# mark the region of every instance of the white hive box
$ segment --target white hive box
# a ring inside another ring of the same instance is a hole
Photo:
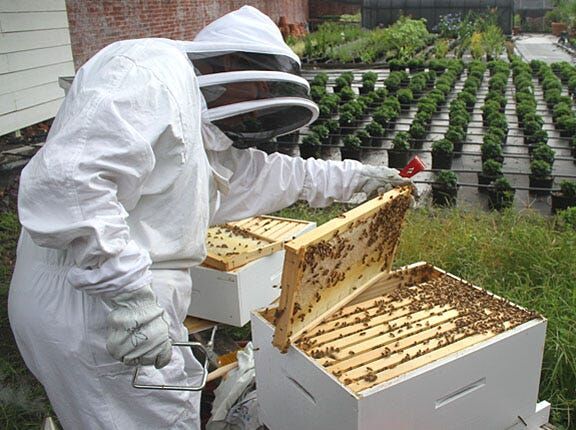
[[[369,202],[285,245],[286,258],[279,306],[252,312],[252,334],[255,351],[256,375],[262,422],[271,430],[481,430],[536,429],[547,422],[550,405],[537,399],[546,325],[545,319],[426,263],[416,263],[390,273],[390,268],[408,201],[408,192],[400,189]]]
[[[239,327],[250,321],[250,311],[268,305],[278,298],[284,258],[283,243],[315,228],[316,223],[269,216],[260,216],[209,229],[214,236],[220,230],[220,238],[225,230],[235,237],[226,245],[230,255],[225,255],[221,252],[222,240],[213,237],[213,247],[208,247],[209,255],[204,265],[190,269],[193,284],[192,299],[188,314],[192,316]],[[245,234],[254,237],[241,237]],[[237,251],[232,248],[238,246]]]

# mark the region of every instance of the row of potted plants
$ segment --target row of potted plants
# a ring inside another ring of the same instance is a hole
[[[454,87],[464,68],[463,62],[456,60],[450,62],[446,72],[439,77],[436,82],[435,88],[419,100],[416,113],[408,131],[412,141],[411,143],[414,148],[418,148],[422,146],[423,142],[429,131],[431,124],[433,114],[437,112],[446,102],[447,97]]]
[[[482,168],[478,175],[478,192],[505,189],[503,181],[499,181],[499,187],[494,189],[494,187],[486,188],[490,184],[503,177],[502,167],[504,159],[504,146],[507,140],[508,126],[505,111],[507,101],[505,95],[508,78],[510,72],[508,64],[500,60],[494,60],[489,63],[490,77],[488,85],[488,92],[482,108],[483,125],[486,129],[481,147],[482,163]],[[506,196],[510,198],[506,201],[502,193],[498,197],[489,195],[489,202],[497,198],[500,202],[497,206],[502,207],[512,204],[514,192],[507,192]]]
[[[572,137],[576,132],[576,116],[572,111],[570,98],[562,95],[562,82],[555,74],[549,65],[541,62],[532,62],[531,66],[533,73],[535,72],[542,87],[544,100],[552,114],[553,123],[563,137]],[[531,162],[530,187],[537,189],[531,191],[536,194],[541,195],[546,195],[550,193],[554,180],[552,174],[555,152],[547,146],[547,142],[540,141],[534,144],[531,148]]]
[[[450,169],[452,165],[452,160],[455,153],[460,155],[467,133],[468,125],[472,117],[471,114],[477,99],[476,95],[481,85],[484,73],[486,68],[482,62],[474,61],[468,64],[468,75],[462,90],[450,104],[449,115],[449,126],[443,138],[434,142],[432,146],[432,169]]]
[[[560,62],[558,63],[553,63],[551,67],[555,74],[559,77],[563,84],[567,85],[569,93],[576,102],[576,68],[567,62]],[[559,127],[571,127],[570,120],[566,125],[566,115],[573,112],[571,110],[572,105],[567,102],[565,99],[564,101],[554,106],[555,124]],[[574,134],[569,142],[569,143],[574,163],[576,163],[576,137]],[[563,118],[564,124],[557,124],[562,116]],[[569,112],[567,108],[571,108]]]

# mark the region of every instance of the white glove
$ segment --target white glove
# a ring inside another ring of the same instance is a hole
[[[157,304],[155,294],[150,286],[145,286],[134,291],[122,293],[104,300],[112,309],[107,319],[108,327],[108,337],[106,346],[108,351],[113,357],[127,365],[153,365],[157,368],[162,368],[170,362],[171,356],[171,342],[169,338],[169,326],[164,317],[164,310]]]
[[[361,187],[360,191],[365,192],[369,198],[377,192],[386,192],[395,187],[406,185],[413,185],[411,180],[408,178],[400,177],[398,169],[390,168],[384,166],[362,165],[359,172],[366,180]]]

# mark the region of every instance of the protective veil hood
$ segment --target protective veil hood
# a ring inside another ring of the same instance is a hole
[[[297,55],[286,45],[278,28],[270,18],[251,6],[245,6],[216,20],[202,30],[192,42],[180,42],[195,68],[200,88],[205,100],[204,122],[210,122],[216,126],[240,147],[249,146],[276,136],[289,133],[314,121],[318,115],[318,107],[310,100],[308,82],[300,76],[300,61]]]

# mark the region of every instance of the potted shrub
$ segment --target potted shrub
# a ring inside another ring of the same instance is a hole
[[[300,156],[305,159],[312,157],[315,158],[320,158],[320,154],[321,144],[320,140],[317,134],[311,133],[304,137],[300,146]]]
[[[365,128],[368,133],[372,139],[371,144],[376,147],[381,146],[382,142],[382,138],[384,137],[385,131],[384,127],[376,121],[373,121],[367,124]]]
[[[478,173],[478,185],[479,183],[478,191],[482,193],[486,191],[486,187],[492,182],[503,175],[502,170],[502,163],[499,162],[493,159],[487,159],[482,165],[482,171]]]
[[[309,129],[311,132],[316,134],[322,145],[323,144],[329,144],[329,130],[325,125],[321,124],[322,125],[315,125]]]
[[[564,115],[566,116],[559,117],[557,121],[557,125],[559,129],[560,136],[565,137],[572,137],[576,135],[576,115]]]
[[[347,111],[340,114],[338,121],[340,126],[340,134],[345,135],[349,134],[353,132],[356,125],[356,119],[352,112]]]
[[[531,173],[529,176],[529,187],[531,188],[530,192],[537,195],[545,195],[549,194],[554,180],[551,175],[552,171],[552,167],[551,164],[543,160],[533,160],[530,165]]]
[[[504,160],[502,146],[498,143],[492,140],[485,140],[483,144],[481,145],[482,163],[489,159],[493,159],[502,163]]]
[[[552,201],[551,208],[553,215],[559,211],[564,210],[570,207],[576,207],[576,182],[567,180],[562,180],[559,185],[560,185],[560,192],[552,192]]]
[[[410,105],[412,102],[414,98],[412,90],[408,88],[404,89],[402,89],[398,90],[397,94],[397,98],[401,105],[401,109],[406,110],[410,109]]]
[[[455,173],[449,170],[442,170],[436,175],[436,180],[432,185],[432,200],[435,205],[442,206],[453,206],[456,204],[458,185],[457,183],[458,179]]]
[[[316,74],[313,79],[311,85],[325,87],[328,82],[329,78],[328,74],[324,72],[319,72],[321,73]]]
[[[388,151],[388,166],[394,168],[401,169],[409,162],[410,153],[409,134],[404,131],[399,131],[396,135],[392,141],[391,147]]]
[[[312,86],[310,89],[310,95],[313,101],[317,103],[327,94],[325,87],[317,86]]]
[[[345,88],[350,88],[350,84],[349,83],[344,77],[340,76],[336,78],[334,86],[334,91],[338,93],[342,91]]]
[[[466,133],[461,127],[457,126],[449,126],[447,131],[445,135],[445,138],[452,142],[453,146],[453,157],[457,158],[461,156],[461,152],[466,138]]]
[[[502,176],[496,179],[491,185],[488,189],[488,204],[490,209],[495,210],[502,210],[511,207],[513,204],[515,193],[515,191],[508,180],[508,179]]]
[[[452,165],[453,145],[451,141],[445,138],[435,141],[432,145],[432,169],[451,169]]]
[[[361,143],[360,138],[354,135],[346,135],[343,140],[343,147],[340,148],[342,160],[347,159],[351,159],[360,161],[361,157]]]
[[[359,130],[355,133],[355,136],[359,138],[363,146],[370,146],[372,138],[371,137],[367,131],[363,129]]]
[[[412,139],[412,146],[416,148],[423,146],[423,140],[427,134],[427,129],[425,125],[418,121],[414,121],[410,127],[409,132]]]
[[[405,71],[407,65],[405,61],[398,59],[392,59],[388,61],[388,65],[390,69],[390,71]]]
[[[371,71],[364,73],[362,76],[362,85],[359,90],[360,94],[367,94],[373,91],[374,91],[376,82],[377,82],[378,77],[377,73]]]
[[[351,87],[347,86],[340,90],[338,94],[340,98],[339,103],[343,104],[352,100],[356,97],[356,95]]]
[[[531,154],[533,160],[543,160],[552,165],[553,165],[555,158],[555,151],[546,144],[544,143],[539,143],[533,147]]]

